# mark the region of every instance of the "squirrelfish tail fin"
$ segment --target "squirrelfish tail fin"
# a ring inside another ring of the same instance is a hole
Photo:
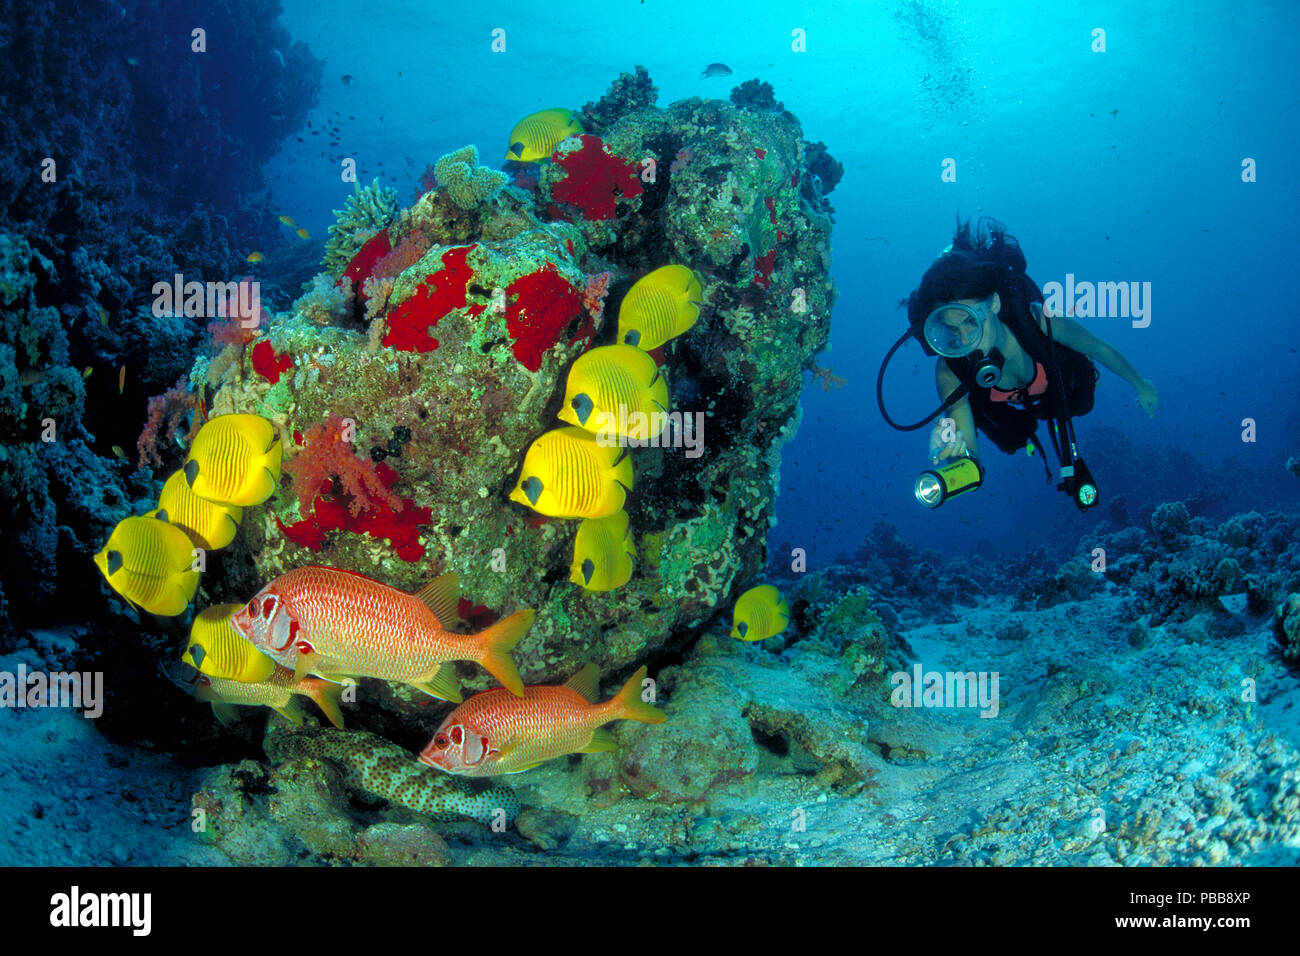
[[[518,697],[524,697],[523,682],[510,655],[511,651],[531,626],[536,612],[530,609],[524,609],[516,612],[509,617],[491,626],[477,635],[483,647],[480,663],[505,687]]]
[[[642,682],[646,675],[648,669],[643,665],[626,683],[611,702],[613,706],[611,719],[628,719],[646,723],[662,723],[668,718],[664,712],[641,699]]]

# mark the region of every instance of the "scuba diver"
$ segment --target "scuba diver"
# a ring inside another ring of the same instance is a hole
[[[1043,421],[1060,464],[1061,488],[1082,511],[1099,503],[1098,487],[1079,453],[1071,419],[1092,410],[1098,373],[1094,360],[1124,378],[1136,389],[1138,405],[1151,416],[1158,405],[1158,391],[1113,347],[1073,320],[1044,310],[1042,290],[1026,274],[1026,260],[1016,240],[997,221],[982,219],[974,235],[969,222],[959,223],[952,243],[927,269],[918,288],[905,300],[910,326],[885,356],[877,381],[877,402],[886,421],[899,431],[917,430],[938,417],[930,439],[930,460],[936,467],[918,477],[915,492],[920,503],[933,508],[954,495],[978,488],[984,478],[977,433],[983,433],[1004,453],[1014,454],[1024,447],[1030,455],[1043,449],[1036,430]],[[914,336],[928,355],[937,355],[936,380],[941,407],[920,422],[904,426],[892,421],[883,404],[883,376],[893,353]]]

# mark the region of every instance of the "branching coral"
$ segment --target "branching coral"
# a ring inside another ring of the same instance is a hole
[[[582,299],[583,306],[588,312],[594,322],[599,322],[603,316],[605,301],[613,274],[608,271],[588,276]]]
[[[422,232],[416,231],[404,237],[393,250],[376,261],[370,274],[375,279],[395,278],[422,258],[431,246],[430,241]]]
[[[156,468],[164,467],[162,447],[183,424],[185,416],[197,408],[197,396],[189,392],[186,378],[182,376],[174,386],[161,395],[150,398],[147,404],[147,419],[137,443],[138,455],[138,467],[142,469],[151,465]]]
[[[301,450],[282,467],[293,479],[301,514],[306,516],[318,495],[331,489],[333,479],[337,479],[344,493],[349,496],[348,510],[355,517],[381,503],[395,509],[402,508],[401,499],[389,489],[377,473],[373,463],[356,455],[352,441],[355,423],[332,412],[327,421],[311,426],[302,437]]]
[[[313,279],[311,288],[294,303],[292,311],[317,324],[328,325],[336,323],[347,316],[350,309],[352,290],[333,281],[331,277],[325,274],[318,274]]]
[[[508,181],[506,174],[480,166],[476,146],[469,145],[440,157],[435,165],[435,176],[440,188],[445,188],[452,201],[462,209],[471,209],[494,196]]]
[[[323,265],[331,276],[339,277],[363,244],[387,227],[399,210],[399,196],[392,188],[380,187],[377,178],[364,190],[358,189],[349,197],[344,210],[334,210],[337,222],[328,228],[330,236],[325,245]]]

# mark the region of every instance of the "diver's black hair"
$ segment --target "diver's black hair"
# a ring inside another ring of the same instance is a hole
[[[938,257],[925,272],[919,286],[905,301],[912,330],[928,354],[934,354],[922,336],[923,321],[937,305],[960,299],[984,299],[997,292],[1001,298],[1003,310],[1014,310],[1014,314],[1028,315],[1029,301],[1042,301],[1042,293],[1026,274],[1027,262],[1017,240],[1007,233],[1004,224],[983,216],[973,231],[969,219],[963,222],[959,215],[951,247]]]

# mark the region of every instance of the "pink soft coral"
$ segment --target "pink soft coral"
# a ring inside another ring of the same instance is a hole
[[[333,479],[337,479],[343,492],[349,497],[348,510],[354,518],[365,512],[385,507],[393,511],[401,511],[403,502],[384,482],[371,461],[357,456],[350,439],[355,423],[332,412],[327,421],[310,427],[301,440],[302,447],[295,456],[286,463],[283,470],[292,476],[301,514],[306,517],[318,495],[329,493]]]
[[[172,387],[161,395],[149,398],[147,404],[147,420],[137,443],[139,468],[143,469],[150,465],[160,469],[164,464],[163,449],[169,442],[174,433],[183,425],[185,416],[199,409],[198,398],[189,391],[187,379],[183,374]]]

